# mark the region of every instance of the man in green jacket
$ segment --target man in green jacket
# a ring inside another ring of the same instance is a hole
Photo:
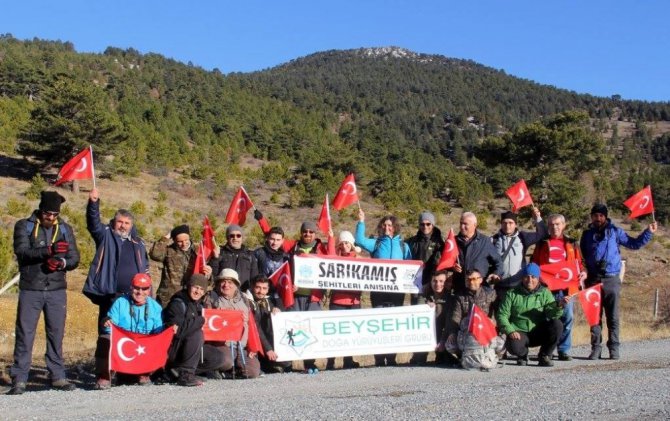
[[[518,365],[528,365],[528,347],[540,346],[538,361],[538,366],[553,366],[551,356],[561,335],[563,326],[560,320],[567,298],[557,302],[551,292],[539,282],[540,270],[538,264],[532,263],[526,267],[521,285],[508,292],[501,304],[497,315],[498,327],[501,333],[507,334],[506,347],[507,351],[516,356]]]

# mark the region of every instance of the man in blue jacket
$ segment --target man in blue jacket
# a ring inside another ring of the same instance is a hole
[[[96,245],[96,251],[82,292],[95,304],[99,306],[98,322],[99,336],[96,348],[96,372],[98,376],[97,388],[109,388],[109,379],[102,377],[108,373],[105,369],[108,357],[104,350],[108,348],[109,339],[106,335],[103,322],[115,299],[121,295],[130,293],[132,278],[138,273],[148,273],[149,268],[147,251],[144,242],[138,237],[134,228],[134,218],[131,212],[120,208],[109,225],[103,224],[100,219],[100,209],[99,192],[95,188],[90,191],[86,213],[87,227]]]
[[[500,255],[489,237],[483,234],[477,230],[477,218],[475,214],[471,212],[464,212],[460,219],[460,229],[456,237],[459,254],[457,263],[454,267],[454,288],[457,292],[465,290],[465,275],[468,271],[475,270],[481,274],[487,284],[493,284],[499,281],[503,272]]]
[[[64,335],[66,315],[66,272],[77,268],[80,258],[72,228],[59,217],[61,204],[66,199],[54,191],[43,191],[39,207],[31,216],[16,223],[14,231],[14,249],[20,270],[19,291],[19,299],[17,311],[14,356],[14,362],[10,371],[14,384],[8,394],[19,395],[25,392],[31,364],[33,345],[37,326],[41,313],[44,313],[45,331],[47,336],[45,357],[53,388],[66,391],[74,390],[75,386],[67,380],[62,355],[62,343]]]
[[[622,229],[614,225],[608,217],[608,210],[605,204],[595,204],[591,210],[591,223],[586,231],[582,234],[580,246],[586,266],[588,276],[586,282],[587,287],[602,284],[601,296],[601,321],[599,325],[591,327],[591,352],[588,358],[593,360],[601,358],[602,328],[602,311],[604,310],[607,319],[608,337],[607,345],[610,359],[620,359],[619,346],[619,300],[621,288],[620,274],[622,265],[619,245],[634,250],[640,249],[649,242],[657,228],[657,222],[653,222],[636,238],[631,237]]]

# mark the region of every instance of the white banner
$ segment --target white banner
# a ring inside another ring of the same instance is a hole
[[[427,305],[351,310],[292,312],[283,312],[272,315],[274,339],[274,349],[278,356],[278,361],[285,361],[331,357],[406,352],[427,352],[435,350],[436,344],[435,319],[435,309]]]
[[[377,291],[416,294],[420,292],[422,268],[422,262],[415,260],[394,260],[338,257],[339,256],[295,255],[294,260],[294,284],[299,287],[313,289],[329,289],[363,291]]]

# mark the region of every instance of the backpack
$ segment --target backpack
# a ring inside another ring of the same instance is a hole
[[[498,367],[499,357],[504,351],[504,341],[498,336],[487,346],[483,346],[468,332],[469,318],[468,316],[461,321],[460,329],[457,337],[458,347],[462,351],[461,359],[461,366],[465,369],[471,369],[490,370]]]

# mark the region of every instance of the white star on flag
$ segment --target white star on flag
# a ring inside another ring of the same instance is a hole
[[[145,354],[145,347],[143,346],[138,346],[137,350],[137,354],[140,355]]]

